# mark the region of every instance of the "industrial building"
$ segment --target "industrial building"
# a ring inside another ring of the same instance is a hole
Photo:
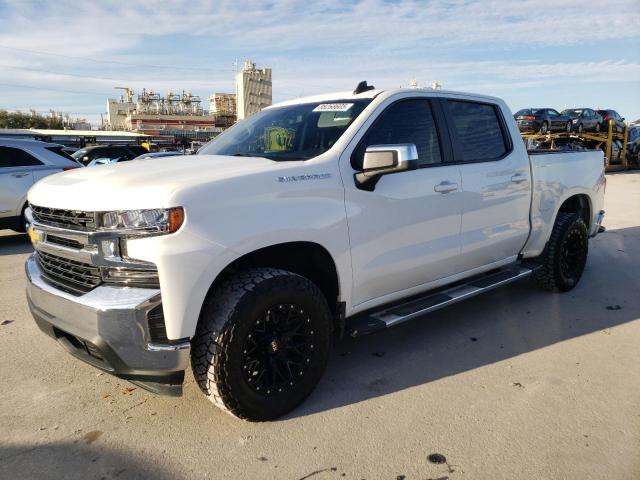
[[[167,136],[206,140],[218,134],[225,128],[229,126],[228,118],[219,118],[206,112],[202,107],[200,97],[184,91],[180,94],[169,92],[165,97],[152,90],[143,89],[137,96],[129,87],[116,87],[125,91],[119,99],[107,99],[108,119],[108,128],[115,130],[126,130],[154,136]]]
[[[222,126],[227,127],[231,126],[237,120],[236,98],[236,94],[224,93],[215,93],[209,96],[209,114],[217,118]]]
[[[272,70],[268,68],[257,69],[256,64],[249,60],[245,60],[243,70],[236,75],[237,120],[241,120],[255,113],[272,104]]]
[[[246,60],[242,71],[236,74],[236,94],[226,93],[214,93],[209,96],[209,110],[204,110],[200,97],[183,90],[181,94],[170,91],[164,96],[152,90],[143,89],[138,95],[130,87],[115,87],[124,91],[119,99],[111,98],[107,100],[107,121],[103,128],[113,130],[129,131],[161,138],[186,138],[192,140],[208,140],[234,124],[238,120],[242,119],[272,104],[272,70],[268,68],[259,68],[250,60]]]

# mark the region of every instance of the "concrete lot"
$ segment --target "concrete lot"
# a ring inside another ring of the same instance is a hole
[[[640,467],[640,173],[608,176],[606,232],[593,240],[587,269],[580,285],[570,293],[559,295],[540,292],[524,281],[385,332],[337,344],[325,378],[305,404],[280,422],[255,424],[239,421],[215,409],[201,394],[189,375],[183,399],[158,397],[83,364],[69,356],[61,347],[36,329],[25,304],[23,262],[31,250],[25,236],[0,232],[0,478],[41,478],[90,479],[113,478],[382,479],[639,479]],[[427,458],[435,452],[446,456],[447,464],[433,464]]]

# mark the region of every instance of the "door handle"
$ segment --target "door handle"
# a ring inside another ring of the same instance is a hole
[[[528,180],[528,177],[525,175],[520,174],[516,174],[511,177],[511,181],[514,183],[520,183]]]
[[[444,193],[442,194],[448,193],[454,191],[458,189],[458,184],[453,182],[445,181],[441,182],[441,183],[434,186],[434,191],[440,193]]]
[[[20,172],[16,173],[13,173],[12,176],[16,178],[19,178],[24,177],[29,175],[29,172]]]

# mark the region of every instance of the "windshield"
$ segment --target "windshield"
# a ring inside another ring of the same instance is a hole
[[[198,151],[198,155],[256,156],[278,161],[305,160],[320,155],[332,147],[352,122],[363,110],[370,103],[371,99],[332,101],[293,105],[266,109],[251,116],[235,125],[207,144]]]
[[[583,112],[583,110],[579,109],[570,109],[566,110],[563,110],[562,113],[564,115],[574,115],[578,116],[582,114]]]

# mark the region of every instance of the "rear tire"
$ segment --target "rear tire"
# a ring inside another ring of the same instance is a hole
[[[209,295],[202,310],[197,331],[192,343],[192,370],[201,390],[216,406],[237,417],[254,421],[271,420],[290,412],[310,394],[320,379],[328,361],[332,339],[332,317],[324,296],[315,284],[301,276],[287,271],[270,268],[257,268],[238,273],[224,282]]]
[[[540,134],[544,134],[548,133],[549,127],[548,128],[548,123],[545,121],[544,121],[541,126],[540,130],[539,131]]]
[[[542,266],[535,271],[533,278],[538,286],[544,290],[556,292],[565,292],[574,288],[579,281],[585,268],[588,252],[588,233],[586,224],[580,216],[574,213],[559,212],[549,240],[542,255],[538,259]]]

